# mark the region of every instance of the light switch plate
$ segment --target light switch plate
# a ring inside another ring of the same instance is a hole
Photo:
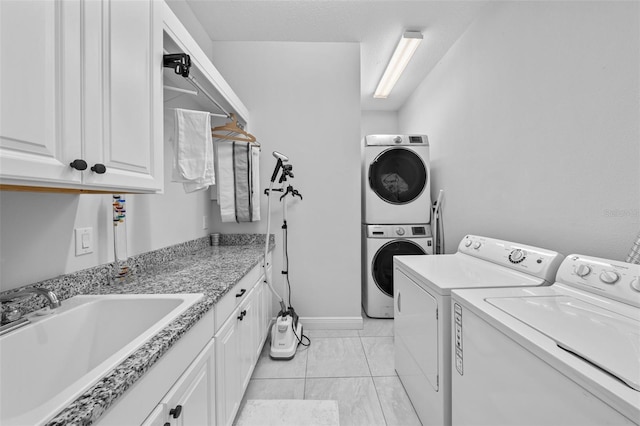
[[[78,256],[94,252],[93,251],[93,228],[90,227],[86,228],[75,228],[75,255]]]

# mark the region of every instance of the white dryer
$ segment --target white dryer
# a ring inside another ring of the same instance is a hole
[[[426,224],[405,224],[403,225],[362,225],[362,305],[365,312],[369,317],[378,318],[393,318],[394,309],[393,296],[394,292],[393,271],[393,257],[399,255],[433,255],[433,241],[430,226]]]
[[[430,223],[431,209],[429,155],[429,143],[426,135],[368,135],[363,139],[362,154],[362,223],[371,224],[401,224]]]
[[[450,255],[424,256],[399,256],[394,259],[394,286],[395,314],[394,327],[395,369],[423,425],[451,425],[451,290],[461,288],[513,287],[533,287],[551,284],[563,257],[556,252],[511,242],[471,235],[467,235],[460,242],[457,253]]]
[[[634,425],[640,424],[640,266],[616,261],[579,255],[569,255],[559,268],[555,283],[547,287],[452,291],[451,301],[455,314],[453,390],[453,425]]]

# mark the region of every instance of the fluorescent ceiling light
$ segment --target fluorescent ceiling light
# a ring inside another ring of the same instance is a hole
[[[374,98],[387,98],[389,94],[395,85],[423,38],[422,33],[415,31],[406,31],[403,35],[395,50],[387,67],[378,85],[374,94]]]

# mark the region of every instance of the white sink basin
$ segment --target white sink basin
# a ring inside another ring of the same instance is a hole
[[[33,323],[0,337],[0,425],[33,425],[43,423],[69,404],[84,391],[187,309],[202,298],[203,294],[168,294],[164,295],[132,295],[76,296],[62,302],[62,306],[49,315],[29,317]]]

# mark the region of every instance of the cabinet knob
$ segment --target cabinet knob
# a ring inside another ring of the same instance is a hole
[[[245,315],[246,317],[247,312],[248,311],[245,310],[241,311],[239,316],[237,318],[242,321],[244,317]]]
[[[180,417],[182,410],[183,407],[181,405],[177,405],[176,407],[170,410],[169,415],[176,419]]]
[[[97,174],[103,174],[106,172],[106,168],[103,164],[97,163],[89,169]],[[86,167],[86,162],[85,164],[85,169]]]
[[[70,165],[71,167],[77,170],[81,171],[86,170],[88,165],[87,165],[86,161],[85,161],[81,159],[77,159],[70,163]]]

